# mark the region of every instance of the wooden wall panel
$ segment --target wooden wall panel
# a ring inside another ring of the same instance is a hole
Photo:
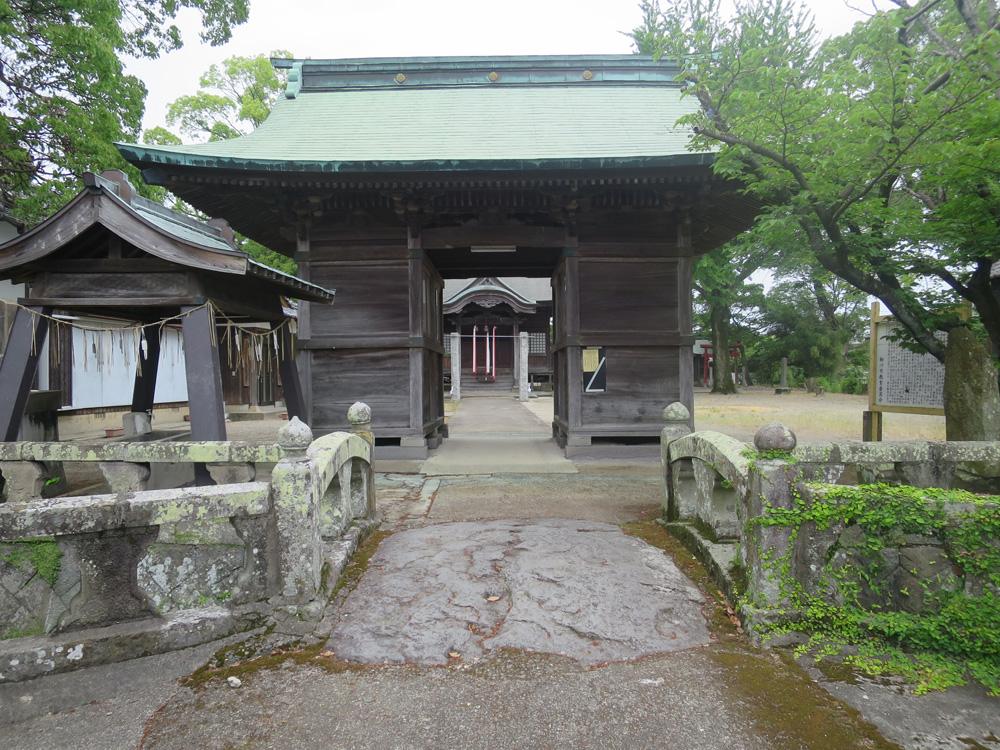
[[[584,428],[615,427],[627,428],[634,425],[661,425],[663,407],[680,397],[680,382],[679,349],[659,347],[609,347],[606,352],[607,391],[603,393],[583,393],[581,407],[582,421]]]
[[[405,337],[409,335],[409,275],[405,260],[396,265],[369,266],[365,265],[330,263],[311,263],[312,282],[322,286],[335,287],[337,291],[334,305],[312,305],[310,311],[311,337],[395,334]]]
[[[357,349],[353,350],[316,350],[311,353],[313,430],[320,434],[346,427],[346,411],[356,401],[363,401],[371,406],[376,434],[400,434],[409,430],[410,399],[409,382],[409,349]]]
[[[676,332],[678,328],[677,295],[677,262],[670,260],[645,261],[641,260],[628,261],[622,260],[605,261],[580,258],[580,335],[604,332]]]

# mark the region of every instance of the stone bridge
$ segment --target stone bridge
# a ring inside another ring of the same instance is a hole
[[[0,444],[7,502],[0,504],[0,573],[2,577],[0,652],[0,683],[192,646],[270,623],[278,632],[296,636],[316,626],[348,557],[374,523],[375,503],[370,409],[359,402],[348,413],[352,432],[335,432],[314,440],[310,429],[295,418],[279,431],[277,444],[263,446],[230,442],[123,443],[90,445],[28,442]],[[98,461],[114,493],[42,499],[46,461]],[[145,489],[152,465],[177,462],[204,463],[222,484],[154,490]],[[275,463],[269,482],[253,481],[257,465]]]

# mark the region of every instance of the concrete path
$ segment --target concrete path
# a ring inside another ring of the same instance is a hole
[[[572,462],[566,459],[551,437],[551,425],[544,422],[517,400],[509,397],[470,397],[459,402],[456,412],[448,418],[449,437],[422,465],[421,472],[429,476],[527,473],[534,474],[576,473],[577,469]]]

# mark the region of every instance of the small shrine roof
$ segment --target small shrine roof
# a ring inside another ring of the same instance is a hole
[[[56,252],[98,224],[140,250],[163,260],[193,269],[260,279],[278,295],[317,302],[332,302],[335,292],[316,285],[258,262],[236,248],[233,230],[223,220],[202,221],[165,207],[136,194],[123,173],[112,171],[100,176],[89,172],[84,175],[84,189],[65,206],[40,224],[0,245],[0,278],[11,277],[16,270]]]

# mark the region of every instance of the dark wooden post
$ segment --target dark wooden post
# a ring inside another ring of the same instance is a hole
[[[161,328],[157,325],[145,327],[143,334],[147,345],[145,357],[140,350],[134,383],[131,410],[133,412],[151,412],[154,406],[154,401],[161,342],[160,338]]]
[[[190,414],[192,440],[226,440],[225,409],[221,375],[220,361],[215,332],[214,312],[209,306],[183,308],[182,329],[184,344],[186,377]]]
[[[48,319],[33,313],[51,314],[51,307],[32,307],[28,309],[18,308],[14,320],[0,367],[0,428],[3,432],[3,441],[17,441],[21,422],[37,367],[40,352],[45,342],[49,324]]]
[[[282,321],[274,321],[271,329],[277,329],[280,338],[279,345],[279,357],[278,364],[288,418],[298,417],[302,421],[308,423],[301,382],[295,357],[294,346],[294,338],[288,325],[282,325]]]

